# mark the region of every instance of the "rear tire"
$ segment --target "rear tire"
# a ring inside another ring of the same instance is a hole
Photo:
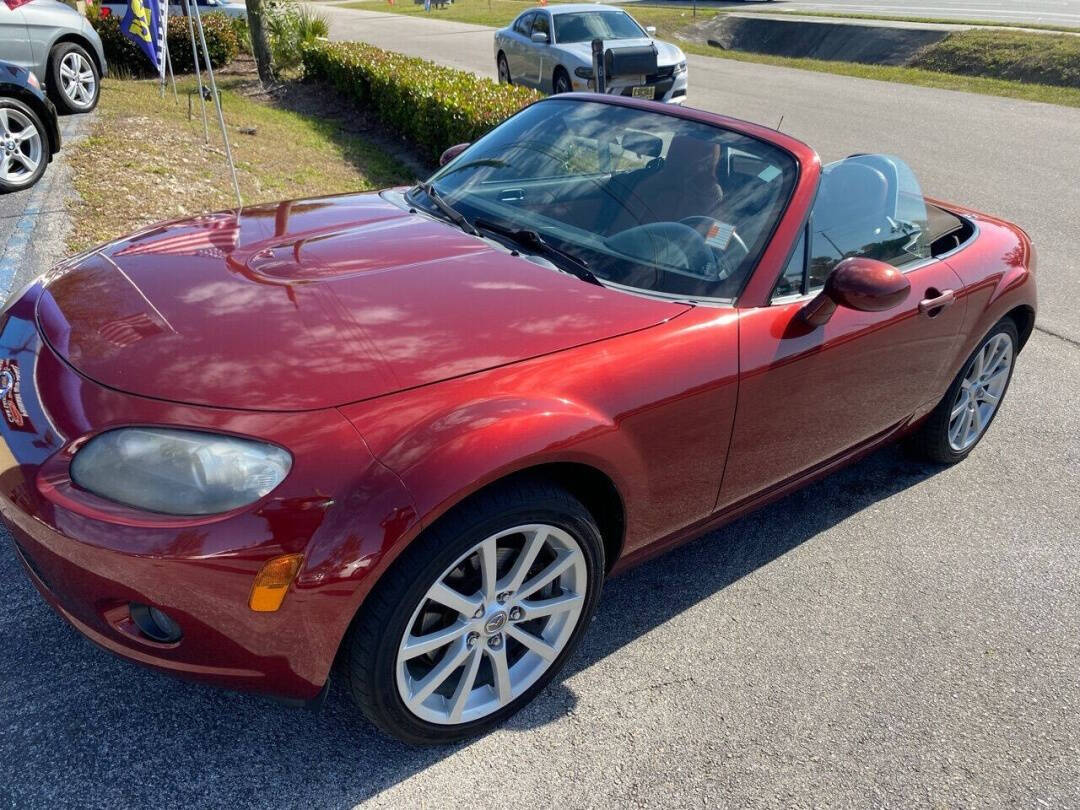
[[[481,734],[504,721],[533,699],[559,671],[574,652],[596,608],[604,576],[604,551],[600,532],[591,514],[571,494],[546,482],[525,482],[485,492],[431,526],[396,560],[364,602],[344,642],[345,672],[352,696],[367,718],[384,732],[410,744],[442,744]],[[565,566],[553,579],[529,590],[559,566]],[[485,577],[485,559],[492,560],[490,577]],[[449,634],[435,644],[435,634]]]
[[[497,59],[498,81],[502,84],[512,85],[513,83],[509,68],[508,63],[504,54],[500,53]]]
[[[100,75],[96,64],[91,56],[80,45],[70,42],[62,42],[53,48],[49,58],[47,82],[50,97],[62,112],[71,113],[88,113],[96,107],[100,94]]]
[[[1019,345],[1018,333],[1014,320],[1005,317],[990,330],[969,357],[943,398],[916,433],[908,441],[908,449],[916,456],[941,464],[954,464],[966,458],[983,438],[999,410],[1009,386]]]

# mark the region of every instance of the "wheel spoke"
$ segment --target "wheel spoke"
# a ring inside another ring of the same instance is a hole
[[[464,621],[459,621],[447,628],[420,636],[409,635],[401,654],[406,661],[416,657],[441,648],[460,638],[468,630],[468,624]]]
[[[950,424],[968,407],[969,397],[959,397],[956,405],[953,409],[950,416]]]
[[[451,722],[460,722],[462,718],[464,709],[469,697],[473,690],[479,666],[482,660],[482,652],[480,648],[475,648],[470,652],[460,679],[454,693],[450,699],[450,712],[449,716]]]
[[[427,598],[455,611],[467,618],[471,618],[476,611],[483,605],[480,598],[471,598],[464,595],[442,582],[437,582],[427,594]]]
[[[518,593],[519,598],[525,598],[554,580],[574,563],[575,555],[567,550],[559,553],[555,560],[539,573],[521,587]]]
[[[500,706],[506,705],[512,698],[512,686],[506,654],[506,645],[504,644],[497,649],[486,648],[486,653],[490,660],[493,672],[496,697]]]
[[[985,389],[981,396],[981,400],[993,406],[996,406],[1000,399],[999,395],[993,393]]]
[[[463,639],[458,645],[448,650],[439,663],[416,684],[416,688],[410,698],[409,703],[414,706],[421,704],[446,680],[453,671],[459,667],[470,651]]]
[[[28,173],[33,173],[36,169],[38,165],[38,161],[33,159],[26,155],[20,152],[14,152],[11,157],[18,160],[24,167]]]
[[[0,177],[5,177],[5,178],[10,176],[11,168],[10,170],[11,161],[9,157],[5,156],[0,164]]]
[[[547,542],[549,534],[546,529],[539,529],[527,540],[511,570],[504,580],[505,584],[499,589],[517,592],[529,570],[532,566],[539,552]]]
[[[972,380],[977,380],[982,376],[986,352],[988,347],[984,347],[976,356],[975,362],[969,377]]]
[[[479,549],[480,567],[482,583],[481,587],[484,600],[490,602],[494,600],[497,592],[497,540],[493,537],[488,537],[481,545]]]
[[[522,621],[528,621],[537,618],[565,612],[573,609],[583,603],[583,596],[575,593],[566,593],[544,600],[522,600],[519,605],[525,613]]]
[[[12,132],[7,110],[3,108],[0,108],[0,128],[2,128],[2,134],[9,136],[13,134]]]
[[[558,650],[554,647],[542,639],[517,626],[509,625],[506,630],[507,635],[515,639],[532,651],[538,654],[546,661],[552,661],[558,656]]]

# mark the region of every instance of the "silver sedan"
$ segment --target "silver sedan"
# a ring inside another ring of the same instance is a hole
[[[106,74],[107,66],[100,38],[83,14],[57,0],[18,0],[14,3],[0,2],[0,59],[34,72],[45,85],[50,97],[62,112],[87,113],[96,106],[100,91],[100,78]]]
[[[605,48],[655,45],[657,52],[657,69],[655,73],[612,77],[607,82],[606,92],[676,103],[685,102],[687,87],[686,57],[677,45],[653,39],[654,27],[644,28],[622,9],[598,4],[567,4],[532,8],[522,12],[510,25],[495,32],[494,52],[500,82],[533,86],[549,94],[594,89],[591,44],[597,38],[604,40]]]

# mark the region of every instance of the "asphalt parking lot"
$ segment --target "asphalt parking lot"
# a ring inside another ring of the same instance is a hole
[[[986,439],[965,463],[945,469],[915,463],[890,447],[800,493],[608,583],[594,623],[567,672],[503,729],[466,744],[418,751],[381,737],[360,719],[339,687],[317,715],[256,698],[188,684],[119,660],[87,643],[48,608],[24,576],[8,543],[0,543],[0,732],[0,807],[347,807],[366,802],[376,807],[809,806],[1080,806],[1080,418],[1080,323],[1068,294],[1080,286],[1074,263],[1040,270],[1041,290],[1057,334],[1037,331],[1020,357],[1009,395]],[[953,168],[938,152],[917,157],[932,169],[939,193],[966,200],[968,192],[1046,215],[1033,225],[1046,237],[1041,256],[1075,256],[1076,183],[1063,199],[1036,188],[999,188],[1000,166],[950,185]],[[988,133],[955,158],[976,167],[1015,133]],[[809,102],[794,113],[795,127],[828,130],[831,105],[815,114]],[[902,87],[891,98],[900,117],[912,102],[940,103],[933,91]],[[1046,117],[1047,126],[1080,140],[1071,110]],[[762,83],[779,82],[775,68],[739,65]],[[830,103],[842,95],[835,76],[817,78]],[[1032,142],[1030,156],[1047,156],[1059,145],[1041,136]],[[860,138],[891,122],[860,120],[854,127]],[[990,115],[973,100],[972,115]],[[881,140],[899,140],[886,127]]]

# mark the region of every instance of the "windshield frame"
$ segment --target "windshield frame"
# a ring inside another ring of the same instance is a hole
[[[627,285],[603,276],[598,277],[605,287],[660,300],[716,307],[741,307],[745,296],[751,301],[747,306],[769,306],[768,295],[787,262],[809,214],[809,208],[816,196],[821,172],[821,162],[816,152],[806,144],[769,127],[709,112],[678,106],[657,110],[654,103],[626,97],[576,93],[543,98],[517,111],[487,133],[484,137],[535,106],[544,104],[588,102],[626,108],[681,120],[752,139],[784,154],[793,164],[791,185],[786,197],[777,200],[777,214],[763,241],[753,264],[743,273],[738,285],[729,296],[686,295],[667,291]],[[477,159],[468,155],[483,138],[465,148],[455,159],[436,170],[426,182],[437,183],[440,176],[451,172],[457,164],[464,164]],[[430,206],[417,199],[422,192],[415,185],[404,192],[405,201],[430,213]],[[565,241],[556,236],[553,240],[561,245]]]

